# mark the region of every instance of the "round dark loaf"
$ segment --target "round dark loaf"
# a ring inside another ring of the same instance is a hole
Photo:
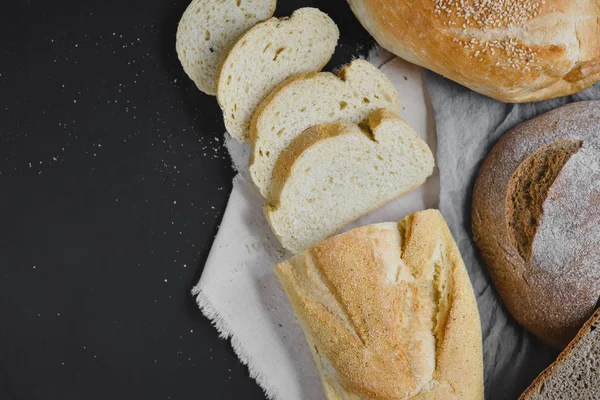
[[[473,235],[503,301],[516,320],[541,339],[557,347],[563,347],[570,341],[593,312],[600,295],[600,101],[589,101],[566,105],[519,125],[501,138],[487,157],[481,168],[475,185],[472,212]]]

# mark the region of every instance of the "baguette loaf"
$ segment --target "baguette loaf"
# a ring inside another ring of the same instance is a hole
[[[406,60],[434,71],[480,93],[504,102],[521,102],[542,100],[571,94],[588,87],[600,79],[600,8],[597,0],[347,0],[357,18],[384,48]]]
[[[309,129],[295,139],[279,156],[273,172],[272,187],[265,209],[266,216],[274,232],[284,247],[295,253],[307,249],[366,213],[421,185],[433,171],[434,161],[431,151],[406,122],[392,112],[381,109],[375,111],[359,125],[351,124],[333,124],[319,125]]]
[[[559,356],[555,362],[539,375],[529,388],[521,395],[520,400],[595,400],[600,399],[600,309],[584,325],[575,338]]]
[[[498,290],[508,309],[519,323],[543,340],[561,349],[571,340],[593,311],[600,292],[600,101],[588,101],[564,106],[519,125],[501,138],[483,163],[474,188],[472,215],[473,235]]]
[[[379,69],[364,60],[356,60],[341,69],[337,76],[328,72],[301,74],[290,78],[273,90],[259,106],[251,123],[251,141],[252,147],[249,165],[249,169],[253,179],[263,196],[268,197],[271,179],[275,163],[280,153],[302,132],[313,125],[338,122],[357,123],[364,119],[371,111],[380,108],[386,108],[398,114],[400,110],[398,95],[393,85]]]
[[[312,249],[276,266],[275,271],[288,296],[309,344],[328,400],[358,400],[368,399],[391,400],[410,399],[483,400],[483,365],[480,320],[473,290],[459,252],[441,214],[435,209],[412,214],[399,223],[384,223],[362,227],[326,240]]]
[[[217,98],[223,112],[226,129],[231,135],[244,143],[249,140],[250,121],[259,103],[279,84],[291,76],[296,74],[321,70],[331,58],[338,41],[339,31],[336,25],[327,15],[315,8],[302,8],[295,11],[291,17],[282,19],[272,18],[253,27],[236,42],[223,63],[219,76],[217,88]]]
[[[224,56],[236,40],[240,36],[258,22],[269,18],[273,15],[277,0],[193,0],[187,8],[179,22],[176,40],[176,50],[180,61],[186,73],[195,83],[200,90],[209,95],[215,95],[219,68]]]

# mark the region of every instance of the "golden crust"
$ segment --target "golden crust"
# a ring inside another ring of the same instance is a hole
[[[352,9],[363,25],[384,48],[409,61],[429,69],[483,94],[504,102],[521,102],[542,100],[571,94],[588,87],[600,79],[600,9],[597,0],[512,0],[481,2],[477,0],[418,0],[410,2],[403,0],[349,0]]]
[[[310,345],[329,400],[354,399],[483,399],[483,369],[479,315],[472,288],[461,257],[441,214],[434,209],[413,214],[399,224],[387,223],[362,227],[326,240],[312,249],[276,266],[275,270],[290,300]]]

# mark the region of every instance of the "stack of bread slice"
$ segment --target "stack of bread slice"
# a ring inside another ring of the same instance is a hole
[[[261,194],[266,198],[265,213],[274,232],[284,247],[295,253],[303,251],[336,232],[352,221],[422,184],[433,171],[434,161],[430,149],[399,116],[400,102],[394,86],[378,68],[363,60],[356,60],[341,69],[337,75],[320,71],[332,58],[339,36],[338,27],[327,15],[315,8],[300,8],[287,18],[270,18],[275,8],[272,0],[210,2],[206,0],[193,0],[180,23],[177,36],[177,52],[186,72],[201,90],[208,94],[216,94],[228,132],[241,142],[251,145],[250,174]]]

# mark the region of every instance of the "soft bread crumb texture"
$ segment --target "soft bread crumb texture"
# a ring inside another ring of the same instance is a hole
[[[483,368],[480,321],[474,294],[462,259],[441,214],[436,210],[427,210],[409,216],[399,223],[384,223],[362,227],[331,238],[275,267],[276,273],[289,298],[312,351],[328,400],[365,399],[395,400],[400,399],[483,399]]]
[[[352,221],[421,185],[433,171],[434,159],[429,148],[403,119],[390,111],[379,109],[370,114],[368,118],[359,124],[328,124],[312,127],[296,138],[280,155],[273,171],[272,188],[265,207],[266,216],[274,232],[284,247],[295,253],[303,251],[336,232]]]
[[[511,204],[508,210],[508,218],[511,228],[510,232],[513,246],[517,247],[524,260],[529,261],[531,257],[531,253],[533,242],[539,221],[543,214],[543,206],[550,188],[566,163],[574,153],[578,151],[582,143],[577,141],[560,141],[537,150],[519,165],[509,184],[509,196]]]
[[[594,310],[600,291],[600,137],[600,101],[585,101],[564,106],[520,124],[501,138],[485,159],[475,183],[472,210],[472,223],[473,235],[492,278],[506,306],[516,320],[541,339],[559,348],[565,348]]]
[[[250,121],[260,102],[278,85],[290,76],[300,73],[319,71],[327,64],[334,52],[339,36],[339,31],[336,25],[326,14],[315,8],[302,8],[297,10],[288,18],[273,18],[258,24],[241,37],[232,48],[220,69],[217,90],[217,98],[223,112],[225,125],[229,133],[242,142],[248,142],[250,135]]]
[[[217,94],[217,82],[220,65],[224,57],[235,42],[241,35],[257,23],[271,17],[275,11],[276,0],[193,0],[187,8],[179,23],[176,38],[176,50],[180,61],[186,73],[195,83],[198,88],[206,94],[213,95]]]
[[[249,169],[254,182],[264,197],[268,198],[273,170],[280,153],[298,136],[309,127],[320,124],[341,122],[348,123],[357,123],[367,117],[369,113],[379,108],[385,108],[396,113],[400,113],[400,102],[394,86],[378,68],[363,60],[356,60],[340,70],[337,76],[329,72],[300,74],[286,80],[269,94],[260,104],[251,122],[251,143],[252,147],[249,165]]]
[[[544,100],[574,93],[590,86],[600,79],[600,10],[597,0],[418,0],[409,2],[402,0],[348,0],[350,5],[358,19],[383,47],[407,61],[420,65],[485,95],[504,102],[522,102]]]
[[[520,398],[520,400],[591,400],[600,398],[600,310],[598,310],[581,329],[577,336],[559,356],[556,362],[542,372]]]

